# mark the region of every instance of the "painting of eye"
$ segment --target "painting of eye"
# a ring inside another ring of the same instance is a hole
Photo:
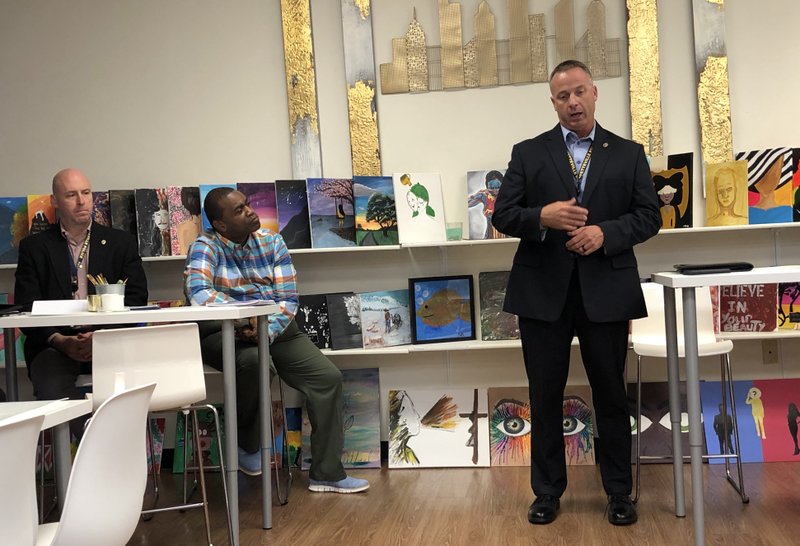
[[[682,434],[685,434],[689,432],[688,416],[688,412],[681,412],[680,429]],[[667,413],[659,420],[659,424],[668,430],[672,430],[672,424],[670,419],[670,415],[671,414]]]
[[[594,464],[594,441],[592,412],[590,407],[580,396],[565,396],[563,403],[563,428],[566,460],[568,464]]]
[[[565,415],[563,419],[563,434],[567,436],[579,433],[586,428],[586,424],[581,421],[573,416]]]
[[[502,398],[496,403],[491,413],[490,430],[490,446],[492,462],[496,460],[501,464],[508,464],[513,461],[522,461],[529,462],[530,450],[530,408],[529,404],[513,398]]]
[[[638,434],[639,432],[643,432],[647,430],[652,425],[652,421],[646,416],[642,415],[641,418],[641,431],[637,430],[637,422],[635,416],[630,416],[631,428],[631,434],[634,435]]]

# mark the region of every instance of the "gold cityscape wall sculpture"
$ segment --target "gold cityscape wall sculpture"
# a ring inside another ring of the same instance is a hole
[[[495,17],[487,1],[481,1],[473,17],[474,37],[464,44],[460,3],[449,0],[436,0],[438,4],[438,21],[441,40],[441,45],[427,45],[425,32],[414,11],[406,37],[392,39],[392,62],[380,65],[381,93],[388,94],[482,87],[514,84],[544,82],[548,81],[546,28],[544,13],[528,14],[528,0],[507,0],[506,18],[509,24],[509,38],[504,40],[497,39]],[[588,65],[597,79],[621,76],[619,38],[606,38],[606,23],[605,6],[601,0],[590,0],[586,5],[587,29],[576,42],[574,20],[575,0],[560,0],[555,7],[555,28],[556,62],[575,57]]]
[[[627,0],[628,16],[627,28],[630,81],[629,80],[632,130],[632,139],[643,145],[649,156],[664,156],[658,38],[657,0]]]

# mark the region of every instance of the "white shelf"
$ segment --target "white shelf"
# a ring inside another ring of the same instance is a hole
[[[670,235],[690,233],[705,233],[753,230],[777,229],[792,228],[800,226],[800,222],[785,222],[783,223],[749,224],[745,225],[723,226],[708,226],[685,228],[661,229],[657,235]]]
[[[736,341],[760,340],[769,339],[800,338],[800,330],[777,329],[769,332],[721,332],[716,336],[720,339]]]

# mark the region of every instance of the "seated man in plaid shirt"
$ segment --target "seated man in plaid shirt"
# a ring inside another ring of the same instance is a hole
[[[205,197],[204,208],[214,232],[200,235],[189,249],[184,274],[185,294],[194,306],[212,302],[239,301],[257,299],[272,300],[280,304],[280,311],[269,316],[270,355],[276,372],[288,384],[304,394],[312,427],[311,446],[310,491],[352,493],[366,490],[370,484],[365,480],[347,476],[340,461],[343,444],[342,374],[299,329],[294,320],[298,305],[295,270],[282,236],[260,228],[260,220],[243,194],[231,188],[215,188]],[[258,352],[255,320],[236,331],[237,406],[240,470],[251,475],[261,474],[258,408]],[[222,341],[220,327],[209,329],[201,324],[201,344],[204,361],[218,370],[222,370]]]

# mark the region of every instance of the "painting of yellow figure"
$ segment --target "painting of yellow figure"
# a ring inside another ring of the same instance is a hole
[[[748,225],[747,177],[747,161],[733,161],[714,164],[706,164],[706,226],[715,226]]]

